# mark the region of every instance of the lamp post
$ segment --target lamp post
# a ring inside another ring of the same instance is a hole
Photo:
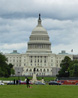
[[[19,73],[18,71],[18,81],[19,79],[20,71]]]

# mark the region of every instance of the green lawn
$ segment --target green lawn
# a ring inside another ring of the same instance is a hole
[[[21,80],[25,80],[25,77],[20,77],[22,76],[18,77],[17,76],[13,77],[4,78],[6,77],[0,77],[0,80],[13,80],[16,79],[14,80],[20,79]],[[57,78],[55,77],[43,77],[45,81],[55,80]],[[37,80],[41,80],[43,78],[41,77],[37,77]],[[32,77],[27,77],[30,79],[32,79]]]
[[[78,86],[62,86],[64,85],[58,86],[59,85],[55,86],[53,85],[54,86],[50,85],[32,85],[32,88],[27,88],[26,85],[0,85],[0,98],[78,98]]]

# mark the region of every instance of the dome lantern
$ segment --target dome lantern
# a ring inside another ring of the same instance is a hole
[[[38,25],[36,26],[41,26],[41,14],[39,14]]]

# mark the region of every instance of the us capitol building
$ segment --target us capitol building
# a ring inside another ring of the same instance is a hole
[[[72,60],[73,59],[73,55],[68,54],[64,51],[63,51],[59,54],[53,54],[51,50],[51,42],[49,41],[49,37],[47,32],[46,29],[44,29],[41,23],[41,18],[39,13],[38,25],[33,29],[33,30],[29,38],[28,47],[26,53],[22,54],[18,53],[17,50],[13,50],[13,52],[11,53],[6,53],[5,56],[7,57],[8,61],[7,63],[12,63],[14,66],[15,71],[15,75],[24,75],[28,76],[28,75],[32,76],[33,74],[34,67],[36,70],[36,75],[43,76],[55,76],[58,72],[60,68],[60,64],[62,60],[63,60],[65,56],[69,56]]]

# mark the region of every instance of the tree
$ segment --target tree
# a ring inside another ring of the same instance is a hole
[[[13,65],[11,63],[9,64],[10,72],[9,73],[13,75],[15,74],[15,70],[13,69]]]
[[[69,70],[69,76],[72,77],[78,77],[78,61],[77,60],[73,60],[72,62],[71,60],[71,63],[68,70]]]
[[[60,65],[61,68],[60,71],[59,71],[57,76],[60,77],[69,77],[69,70],[68,69],[70,65],[71,60],[67,55],[64,59],[64,61],[63,59]]]
[[[12,73],[11,70],[13,70],[13,65],[11,64],[7,64],[7,59],[4,55],[0,53],[0,77],[9,77],[11,74]]]
[[[64,59],[64,61],[63,59],[60,65],[61,68],[59,72],[58,73],[57,77],[78,77],[78,61],[76,60],[71,60],[67,55]]]
[[[73,76],[78,77],[78,64],[74,64],[74,71]]]

